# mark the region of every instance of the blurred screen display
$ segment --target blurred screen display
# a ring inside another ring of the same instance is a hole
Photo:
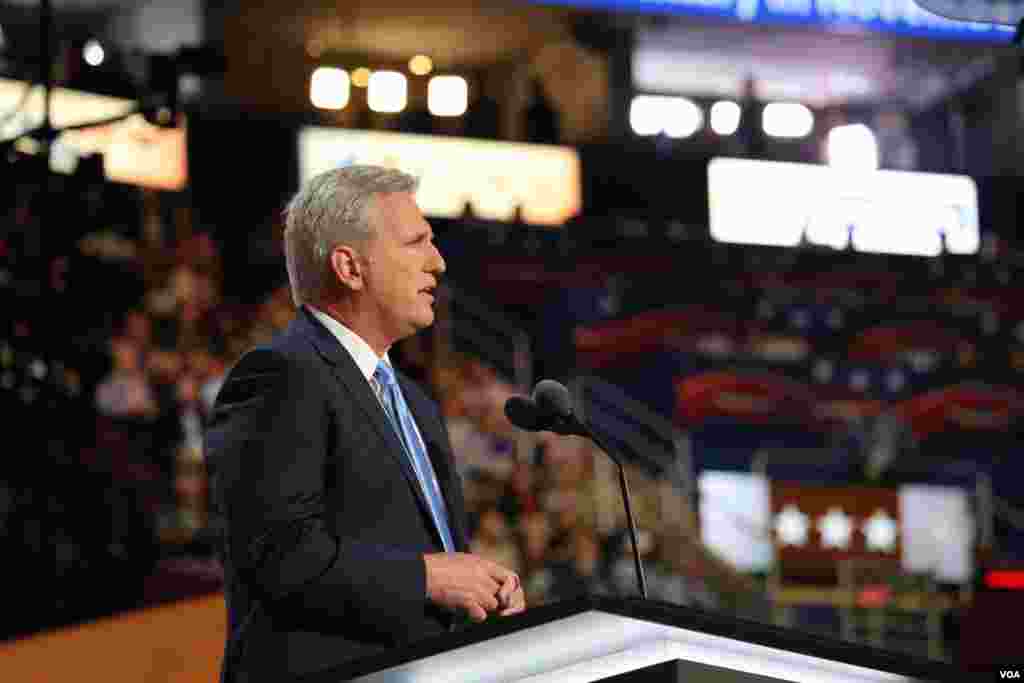
[[[700,504],[700,524],[702,541],[710,550],[740,571],[761,572],[769,570],[772,565],[772,546],[769,521],[771,517],[770,502],[770,488],[767,479],[740,472],[704,471],[699,477],[698,484]]]
[[[840,250],[850,247],[859,252],[925,256],[938,256],[944,251],[954,254],[976,254],[980,245],[977,188],[972,178],[964,176],[888,170],[848,171],[821,165],[724,158],[713,159],[708,167],[710,232],[716,241],[740,244],[795,247],[804,242]]]
[[[501,142],[452,137],[363,131],[322,127],[306,127],[299,134],[300,183],[329,169],[354,164],[374,164],[398,169],[419,178],[420,183],[416,198],[422,212],[431,217],[455,218],[462,215],[468,202],[478,218],[499,221],[513,221],[518,207],[524,223],[557,227],[580,212],[582,199],[580,160],[577,153],[569,147]]]
[[[186,127],[183,114],[175,128],[164,128],[151,125],[140,115],[135,115],[120,122],[62,133],[56,142],[66,150],[66,157],[73,158],[95,153],[103,154],[104,174],[108,180],[155,189],[172,191],[185,189],[188,181]]]
[[[50,159],[52,171],[72,174],[83,156],[102,154],[105,175],[108,180],[160,190],[182,190],[188,182],[186,134],[183,115],[175,128],[161,128],[150,124],[140,115],[134,115],[115,123],[62,132],[54,142]],[[54,88],[51,98],[51,123],[56,128],[115,117],[134,110],[137,105],[131,100],[62,88]],[[0,78],[0,111],[14,112],[0,124],[0,140],[15,139],[42,125],[44,115],[43,86],[34,86],[25,99],[27,83]]]
[[[729,20],[742,23],[815,26],[840,29],[859,28],[870,31],[926,38],[1010,43],[1014,28],[985,22],[957,21],[932,13],[910,0],[766,0],[545,0],[542,4],[556,4],[633,12],[664,13]],[[968,5],[987,6],[993,4],[988,0],[968,0],[955,3],[963,7]]]
[[[863,555],[877,554],[881,557],[896,551],[903,571],[932,574],[940,582],[963,583],[971,580],[973,571],[974,521],[967,492],[962,488],[919,484],[901,486],[894,492],[879,488],[879,497],[896,494],[897,502],[890,514],[882,514],[871,504],[860,510],[849,501],[864,498],[864,491],[837,487],[832,502],[823,498],[830,489],[823,487],[807,487],[806,501],[801,497],[798,484],[781,485],[789,495],[784,501],[772,501],[777,485],[760,476],[749,473],[705,470],[699,477],[701,539],[710,550],[742,571],[765,571],[775,566],[784,553],[832,553],[838,557],[856,551]],[[849,540],[849,547],[844,546],[844,534]]]
[[[974,524],[967,495],[962,489],[951,487],[913,485],[900,488],[900,512],[903,529],[903,566],[905,570],[916,572],[932,572],[938,580],[948,582],[964,582],[970,579],[973,571],[973,560],[972,543],[974,539]]]

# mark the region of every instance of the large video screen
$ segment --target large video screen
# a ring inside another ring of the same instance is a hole
[[[822,165],[716,157],[708,166],[708,188],[710,231],[716,241],[738,244],[789,247],[805,244],[842,250],[850,248],[858,252],[938,257],[943,252],[954,254],[976,254],[980,245],[977,185],[969,176],[885,170],[869,171],[849,171]]]
[[[162,128],[149,124],[139,113],[114,123],[61,132],[55,141],[49,158],[53,172],[69,174],[75,172],[79,159],[92,154],[102,154],[105,177],[112,181],[154,189],[174,191],[184,189],[188,181],[186,132],[184,116],[175,128]],[[54,88],[51,98],[51,124],[57,128],[116,117],[136,109],[136,103],[131,100],[64,88]],[[44,89],[21,81],[0,78],[0,112],[13,112],[0,125],[0,140],[13,140],[42,125],[44,114]]]
[[[955,21],[932,13],[919,6],[912,0],[587,0],[534,0],[535,4],[554,4],[636,12],[676,14],[725,20],[741,23],[810,26],[843,29],[859,28],[868,31],[944,40],[975,41],[1009,44],[1013,35],[1013,27],[976,22]],[[989,4],[987,0],[963,0],[957,4],[965,8],[974,3]]]
[[[300,183],[319,173],[349,164],[373,164],[399,169],[419,178],[417,202],[424,214],[433,217],[453,218],[462,216],[468,203],[476,217],[498,221],[513,221],[518,211],[520,221],[528,224],[558,227],[581,211],[581,169],[578,154],[570,147],[502,142],[453,137],[366,131],[325,127],[306,127],[299,132],[299,155]]]

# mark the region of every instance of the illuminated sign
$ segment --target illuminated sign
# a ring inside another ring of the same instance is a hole
[[[928,256],[977,253],[980,243],[977,188],[972,178],[964,176],[883,170],[871,171],[842,170],[822,165],[725,158],[712,159],[708,168],[710,231],[716,241],[740,244],[795,247],[804,243],[837,249],[851,248],[860,252]]]
[[[744,23],[758,23],[782,25],[808,25],[840,29],[859,28],[865,30],[919,37],[941,39],[1009,43],[1013,34],[1013,27],[979,22],[954,21],[920,8],[913,0],[546,0],[541,4],[558,4],[637,12],[668,13],[728,20]],[[957,3],[963,7],[972,4],[972,0]],[[988,3],[973,0],[973,4],[984,5]]]
[[[51,153],[51,168],[57,173],[73,173],[81,157],[96,153],[102,154],[105,176],[112,181],[165,190],[181,190],[187,185],[187,153],[184,123],[174,128],[161,128],[148,124],[141,115],[135,115],[116,123],[62,132],[55,141]],[[130,100],[56,87],[51,94],[51,123],[56,128],[112,118],[132,111],[137,106]],[[24,82],[0,78],[0,111],[17,112],[0,125],[0,140],[14,139],[42,125],[44,113],[43,86],[35,86],[22,103],[26,86]]]
[[[581,211],[581,169],[578,154],[568,147],[500,142],[452,137],[362,131],[323,127],[306,127],[299,134],[300,183],[329,169],[354,164],[371,164],[400,169],[420,179],[416,200],[423,213],[429,217],[461,217],[468,203],[476,216],[489,220],[512,221],[518,208],[521,220],[528,224],[560,226]]]
[[[701,539],[709,549],[741,571],[767,571],[774,567],[790,571],[819,573],[833,571],[840,558],[890,558],[899,563],[904,572],[933,574],[938,580],[962,584],[973,577],[974,522],[967,493],[959,488],[931,485],[910,484],[894,489],[859,487],[803,485],[770,480],[750,473],[704,470],[699,476]]]

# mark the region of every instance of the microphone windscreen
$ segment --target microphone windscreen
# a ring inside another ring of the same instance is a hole
[[[533,391],[533,399],[541,413],[554,415],[560,417],[570,417],[573,413],[572,403],[569,391],[565,386],[555,380],[545,379],[537,383]]]
[[[529,398],[518,396],[514,396],[505,401],[504,410],[506,416],[512,424],[522,429],[529,431],[540,431],[543,426],[543,420],[534,402]]]

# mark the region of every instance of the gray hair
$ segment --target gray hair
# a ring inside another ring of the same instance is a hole
[[[374,235],[368,211],[374,195],[397,192],[415,192],[418,186],[418,179],[401,171],[377,166],[352,165],[323,172],[308,180],[292,198],[285,209],[286,223],[284,234],[284,248],[293,301],[297,307],[317,300],[324,286],[329,270],[328,256],[339,244],[362,244]]]

